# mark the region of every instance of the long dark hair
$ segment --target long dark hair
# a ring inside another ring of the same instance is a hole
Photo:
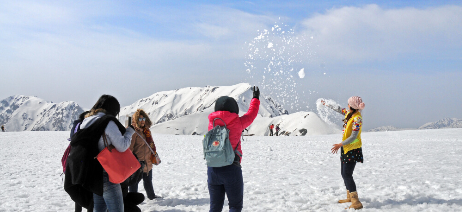
[[[101,96],[92,108],[90,114],[92,114],[96,112],[96,110],[100,109],[104,109],[108,114],[115,116],[117,116],[120,111],[120,104],[117,99],[113,96],[105,94]]]
[[[357,109],[353,109],[355,108],[350,107],[350,111],[347,116],[343,121],[344,121],[344,126],[343,124],[344,128],[346,126],[348,122],[351,118],[353,115],[354,114],[359,110]]]

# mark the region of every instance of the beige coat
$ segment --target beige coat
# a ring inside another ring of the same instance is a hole
[[[137,156],[140,161],[145,161],[146,165],[144,169],[143,168],[144,173],[148,173],[152,168],[151,156],[151,152],[146,143],[142,140],[138,134],[140,134],[145,141],[147,139],[142,131],[135,131],[138,132],[133,134],[130,147],[129,147],[132,152]]]

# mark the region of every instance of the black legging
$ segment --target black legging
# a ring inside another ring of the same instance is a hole
[[[351,192],[355,192],[356,190],[356,185],[353,178],[353,174],[356,163],[357,162],[352,162],[354,163],[341,163],[341,174],[345,185],[347,190],[348,190]]]

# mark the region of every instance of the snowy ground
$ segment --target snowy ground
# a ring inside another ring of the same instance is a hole
[[[462,129],[442,129],[387,132],[363,133],[363,148],[365,163],[357,165],[354,176],[357,183],[359,196],[365,208],[361,211],[462,211]],[[340,134],[299,137],[246,137],[242,145],[244,153],[243,170],[245,186],[244,211],[344,211],[348,204],[337,204],[337,199],[345,197],[345,190],[340,174],[339,155],[333,155],[329,152],[332,144],[340,142]],[[0,134],[0,159],[1,163],[0,180],[0,211],[73,211],[74,204],[63,190],[63,183],[60,174],[62,170],[60,160],[67,145],[68,132],[9,132]],[[201,136],[177,136],[156,134],[154,138],[161,157],[163,161],[161,165],[154,167],[154,187],[157,194],[163,196],[164,200],[145,201],[141,206],[142,210],[151,212],[158,211],[208,211],[209,201],[206,180],[206,168],[202,157]]]

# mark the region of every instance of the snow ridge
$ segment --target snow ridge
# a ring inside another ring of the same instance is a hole
[[[73,121],[83,112],[83,109],[76,103],[72,101],[67,101],[58,103],[48,102],[42,99],[31,96],[18,95],[14,96],[11,96],[0,101],[0,124],[5,126],[7,131],[67,131],[71,129]]]
[[[380,127],[379,127],[368,130],[368,132],[376,132],[391,131],[397,131],[401,130],[393,126],[382,126]]]
[[[229,96],[236,99],[240,109],[240,113],[244,114],[250,105],[250,100],[253,98],[250,84],[246,83],[242,83],[231,86],[217,86],[195,87],[190,87],[167,91],[158,92],[146,98],[140,99],[131,105],[121,108],[119,119],[122,122],[126,121],[126,115],[132,115],[139,108],[143,109],[149,116],[154,125],[177,119],[189,115],[201,113],[205,111],[213,111],[215,101],[221,96]],[[279,116],[283,114],[288,114],[288,111],[280,104],[270,97],[262,96],[260,97],[261,103],[259,114],[265,117],[272,117]]]
[[[419,129],[432,129],[451,128],[462,128],[462,119],[452,118],[447,118],[434,122],[430,122],[425,124],[418,128]]]

